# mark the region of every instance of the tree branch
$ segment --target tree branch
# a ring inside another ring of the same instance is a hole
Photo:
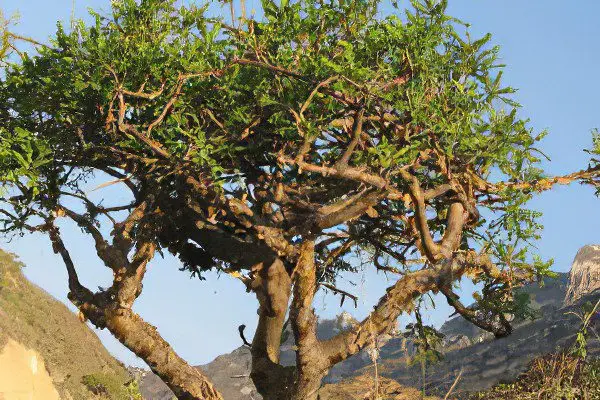
[[[506,319],[502,313],[496,313],[490,316],[483,315],[482,313],[464,306],[460,300],[459,296],[453,292],[449,285],[439,287],[441,291],[447,299],[449,305],[453,307],[456,311],[459,314],[468,321],[480,328],[493,333],[497,337],[503,337],[508,335],[512,332],[512,328],[510,324]]]
[[[392,330],[401,313],[412,310],[414,306],[413,302],[419,296],[429,291],[436,289],[439,276],[437,271],[430,269],[425,269],[410,273],[399,279],[394,285],[387,289],[387,293],[380,299],[373,312],[365,319],[355,327],[321,343],[321,350],[328,366],[332,366],[358,352],[372,341],[372,334],[379,335]]]
[[[348,166],[348,162],[360,140],[360,136],[362,135],[363,121],[365,111],[364,107],[356,112],[353,123],[352,130],[351,134],[352,138],[347,148],[341,158],[336,162],[335,168],[340,168],[342,169]]]

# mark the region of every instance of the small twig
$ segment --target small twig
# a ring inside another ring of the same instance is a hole
[[[448,399],[450,395],[454,390],[458,383],[462,375],[463,371],[462,368],[459,373],[455,379],[454,382],[447,393],[444,398],[444,400],[448,400]]]
[[[249,343],[245,337],[244,332],[246,326],[247,325],[243,324],[238,327],[239,334],[244,344],[250,348],[252,347],[251,343]]]
[[[356,309],[357,307],[358,297],[350,293],[340,289],[330,284],[326,283],[320,283],[320,285],[334,292],[338,293],[342,295],[342,298],[340,306],[342,306],[344,302],[346,297],[348,297],[353,300]]]

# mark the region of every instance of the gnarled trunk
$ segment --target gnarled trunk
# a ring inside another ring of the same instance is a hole
[[[312,304],[317,289],[316,272],[314,256],[314,240],[308,239],[302,244],[298,261],[294,273],[294,282],[292,306],[290,312],[290,319],[297,348],[296,353],[296,379],[290,393],[290,400],[316,400],[321,383],[328,370],[326,362],[323,356],[322,345],[317,336],[317,319]]]
[[[264,263],[256,266],[251,286],[259,301],[259,321],[252,345],[252,378],[258,391],[265,400],[313,400],[317,398],[321,382],[327,371],[320,349],[320,345],[316,335],[316,317],[312,308],[312,303],[316,289],[316,282],[314,260],[314,242],[308,241],[301,248],[299,260],[295,268],[294,296],[290,314],[290,320],[297,348],[296,353],[296,367],[285,367],[279,364],[281,337],[290,298],[292,282],[290,275],[282,262],[278,259],[270,263]]]
[[[279,363],[281,339],[290,297],[291,287],[291,279],[283,263],[279,258],[274,260],[257,265],[254,269],[251,288],[256,294],[259,304],[258,314],[259,318],[257,329],[253,339],[251,351],[252,357],[252,366],[251,377],[258,391],[265,400],[274,400],[289,399],[288,392],[293,385],[295,378],[295,367],[283,367]]]

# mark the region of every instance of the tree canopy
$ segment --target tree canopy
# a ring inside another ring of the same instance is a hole
[[[46,232],[67,266],[71,299],[95,325],[107,329],[139,356],[183,399],[221,398],[206,378],[181,360],[155,330],[130,309],[140,292],[146,266],[158,250],[178,255],[184,268],[195,275],[216,267],[242,280],[260,301],[259,324],[252,344],[253,380],[264,398],[312,399],[329,368],[368,345],[373,336],[390,330],[401,313],[413,310],[420,295],[440,291],[456,311],[475,324],[500,336],[511,333],[509,317],[523,311],[522,302],[513,300],[513,287],[549,274],[550,263],[533,256],[529,244],[539,236],[539,212],[527,209],[527,201],[537,192],[575,181],[597,184],[598,163],[563,177],[547,177],[541,169],[538,142],[546,133],[532,131],[512,96],[513,88],[503,85],[497,47],[490,45],[490,35],[472,39],[465,23],[446,15],[446,1],[414,0],[411,8],[380,17],[378,0],[262,1],[262,17],[239,15],[228,18],[210,16],[207,6],[178,6],[174,0],[113,0],[111,15],[92,13],[93,23],[75,22],[69,30],[60,25],[50,44],[7,64],[0,85],[0,180],[4,189],[0,211],[3,233]],[[325,342],[316,338],[312,300],[319,287],[348,298],[354,296],[334,286],[340,271],[356,271],[358,258],[372,267],[398,277],[369,316],[360,325]],[[75,265],[61,236],[57,219],[69,219],[95,240],[97,255],[115,275],[112,287],[94,292],[79,283]],[[92,200],[84,187],[102,178],[131,192],[129,203],[105,205]],[[279,343],[288,308],[297,348],[297,368],[279,366]],[[481,287],[474,308],[461,304],[455,286],[465,276]]]

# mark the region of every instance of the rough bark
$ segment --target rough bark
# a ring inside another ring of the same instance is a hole
[[[315,263],[314,259],[315,245],[313,240],[306,240],[301,246],[299,259],[294,272],[295,278],[294,284],[292,305],[290,313],[290,318],[297,348],[296,353],[296,379],[288,397],[293,400],[316,400],[321,383],[328,370],[325,360],[322,355],[321,344],[317,337],[317,319],[312,304],[317,287]]]
[[[400,279],[388,289],[386,294],[382,297],[372,313],[364,320],[354,328],[338,335],[322,343],[322,353],[330,367],[357,353],[371,342],[373,335],[378,335],[390,331],[396,323],[398,317],[404,312],[414,309],[414,300],[422,294],[436,289],[440,278],[440,273],[432,269],[426,269],[411,273]]]
[[[258,314],[259,318],[257,329],[253,339],[251,351],[252,357],[252,364],[251,377],[258,391],[265,400],[275,400],[284,399],[294,380],[294,367],[282,367],[279,362],[281,339],[291,292],[291,279],[283,263],[279,258],[269,263],[260,263],[253,268],[253,277],[250,287],[255,293],[259,302]]]
[[[193,367],[180,357],[160,335],[154,326],[146,322],[138,315],[130,310],[122,310],[122,312],[111,312],[105,316],[106,328],[125,346],[148,364],[152,371],[166,383],[179,400],[222,400],[223,398],[210,382],[207,377],[203,375],[199,369]]]

